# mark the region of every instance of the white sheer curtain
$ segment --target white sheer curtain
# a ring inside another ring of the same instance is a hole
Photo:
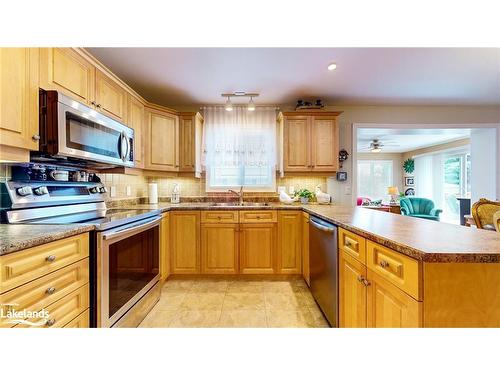
[[[234,107],[232,112],[225,111],[224,107],[204,107],[204,129],[203,146],[204,150],[202,164],[207,174],[207,190],[221,190],[245,185],[246,190],[262,191],[275,189],[275,175],[277,155],[276,144],[276,111],[274,107],[257,107],[255,111],[249,111],[244,107]]]
[[[417,197],[427,198],[433,200],[436,208],[442,208],[443,206],[444,195],[443,188],[444,183],[443,160],[443,154],[434,154],[432,155],[427,155],[417,156],[414,158],[415,162],[415,193]]]

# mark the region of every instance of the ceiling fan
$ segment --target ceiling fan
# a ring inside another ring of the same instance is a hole
[[[384,140],[383,144],[379,139],[373,139],[370,143],[368,147],[359,148],[358,151],[369,151],[374,153],[378,153],[382,151],[383,147],[388,146],[398,146],[400,145],[395,142],[390,141],[386,142]]]

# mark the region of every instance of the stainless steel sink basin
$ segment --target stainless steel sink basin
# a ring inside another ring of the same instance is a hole
[[[235,202],[236,203],[228,202],[216,202],[211,204],[211,206],[220,207],[262,207],[269,206],[269,204],[264,202],[244,202],[244,203],[240,205],[239,203]]]

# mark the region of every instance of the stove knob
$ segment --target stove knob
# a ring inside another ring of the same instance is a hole
[[[49,193],[47,187],[44,186],[40,186],[40,187],[33,189],[34,194],[37,195],[44,195]]]
[[[33,192],[31,187],[29,186],[24,186],[16,189],[17,194],[21,196],[27,196],[32,194]]]
[[[99,192],[102,193],[107,193],[107,191],[108,191],[106,187],[100,187]]]
[[[93,187],[89,188],[90,193],[94,194],[99,192],[98,187]]]

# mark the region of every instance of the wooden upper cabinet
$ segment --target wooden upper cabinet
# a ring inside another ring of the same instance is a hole
[[[169,249],[171,258],[170,267],[171,274],[196,274],[200,273],[200,211],[174,211],[170,213],[170,247]]]
[[[0,142],[3,151],[9,146],[29,150],[38,150],[38,88],[39,48],[0,48],[0,99]],[[26,150],[27,159],[18,161],[29,161],[29,154]],[[4,156],[2,151],[2,161]]]
[[[143,131],[145,115],[144,109],[144,105],[137,99],[131,95],[128,95],[127,118],[126,124],[134,130],[134,143],[133,147],[135,168],[144,168],[143,147],[143,143],[144,131]]]
[[[367,324],[367,287],[363,282],[366,278],[367,271],[364,265],[349,255],[342,249],[339,253],[339,324],[340,328],[366,328]]]
[[[316,116],[311,119],[311,165],[313,171],[318,171],[333,172],[338,170],[338,165],[339,137],[336,117],[332,116]]]
[[[342,112],[324,112],[298,111],[296,112],[287,112],[283,113],[284,122],[283,137],[283,159],[285,172],[335,172],[338,168],[338,147],[339,138],[337,120],[337,116]]]
[[[277,269],[278,273],[285,274],[301,274],[302,270],[302,211],[284,211],[278,211],[278,246]]]
[[[284,171],[306,171],[310,170],[310,119],[306,116],[298,116],[296,117],[285,117],[284,128]]]
[[[40,52],[40,87],[47,90],[57,90],[85,104],[90,105],[94,101],[95,91],[95,74],[96,70],[94,65],[75,50],[71,48],[42,48]]]
[[[96,69],[95,84],[95,105],[97,110],[123,123],[127,120],[126,116],[127,102],[127,93],[118,83],[102,72]]]
[[[179,117],[179,172],[195,172],[197,164],[199,166],[201,162],[201,141],[203,118],[200,113],[181,113]]]
[[[177,116],[166,112],[162,112],[155,110],[147,110],[147,133],[144,150],[145,150],[145,169],[177,172],[179,169],[178,143],[179,131],[179,122]]]

